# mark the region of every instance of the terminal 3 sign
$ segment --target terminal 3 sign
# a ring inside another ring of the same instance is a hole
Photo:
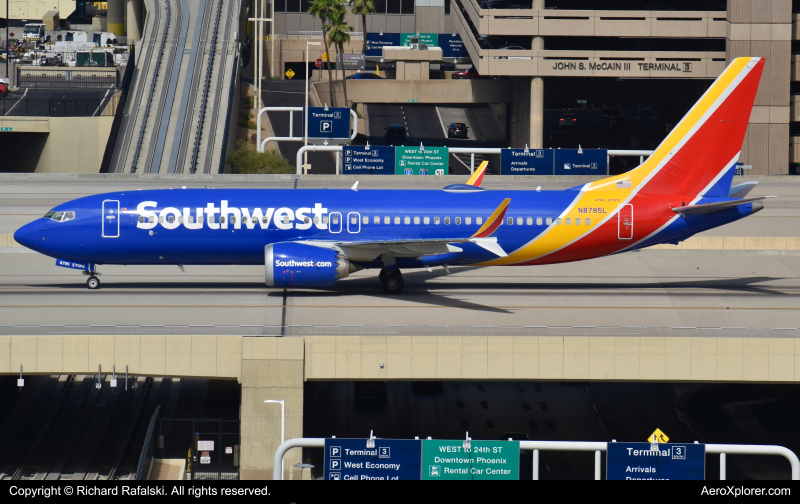
[[[608,77],[639,77],[662,78],[709,78],[716,77],[724,70],[725,60],[717,61],[707,59],[675,60],[665,61],[661,58],[650,57],[624,61],[616,61],[607,57],[586,57],[584,58],[566,58],[562,59],[554,58],[542,59],[538,61],[538,75],[545,76],[579,76]]]

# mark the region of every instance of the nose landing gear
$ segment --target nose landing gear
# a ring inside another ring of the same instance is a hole
[[[86,282],[88,289],[93,290],[100,288],[100,281],[97,277],[101,275],[101,273],[94,271],[83,271],[83,275],[88,275],[89,277]]]
[[[399,294],[404,289],[404,281],[401,273],[398,268],[394,268],[388,273],[384,267],[380,272],[379,276],[384,292],[391,294]]]

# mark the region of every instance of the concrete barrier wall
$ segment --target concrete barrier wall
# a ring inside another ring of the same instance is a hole
[[[407,103],[411,100],[415,100],[419,103],[434,103],[438,104],[451,103],[509,103],[514,101],[513,80],[386,80],[348,80],[347,85],[348,100],[357,103]],[[325,81],[313,84],[319,98],[324,101],[328,100],[330,95],[330,82]],[[334,92],[338,104],[343,103],[342,81],[334,81]]]

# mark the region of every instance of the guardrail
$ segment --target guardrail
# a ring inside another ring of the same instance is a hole
[[[800,460],[795,453],[785,447],[772,445],[705,444],[705,454],[720,454],[720,480],[726,480],[726,454],[767,455],[781,456],[788,460],[791,466],[791,480],[800,480]],[[520,449],[533,451],[533,480],[539,480],[539,451],[559,451],[594,452],[594,480],[602,480],[601,466],[602,458],[601,452],[607,452],[609,442],[540,441],[520,441]],[[295,438],[286,441],[279,446],[275,453],[273,460],[273,480],[283,480],[283,475],[281,470],[283,458],[286,452],[293,448],[325,448],[325,438]]]
[[[475,154],[501,154],[502,148],[454,147],[449,147],[448,151],[453,154],[468,153],[472,154],[470,165],[470,173],[474,173],[475,163]],[[343,146],[331,146],[307,145],[302,147],[298,150],[296,162],[296,174],[302,175],[302,154],[309,151],[332,152],[342,152]],[[610,156],[638,156],[640,159],[640,164],[644,162],[644,157],[652,155],[654,151],[648,150],[607,150],[607,161],[610,161]],[[264,152],[263,146],[270,140],[303,140],[303,137],[270,137],[265,139],[259,152]],[[269,110],[275,109],[298,109],[302,110],[302,107],[273,107]],[[339,158],[337,154],[336,159],[336,174],[340,175],[339,164]],[[268,108],[260,110],[258,119],[259,133],[259,141],[260,139],[260,129],[261,113]],[[357,131],[357,120],[356,122],[356,128],[351,139],[355,138]]]

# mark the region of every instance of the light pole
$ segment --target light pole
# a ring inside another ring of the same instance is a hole
[[[283,444],[285,440],[285,400],[265,400],[264,403],[279,403],[281,406],[281,444]],[[282,458],[281,466],[282,464],[281,471],[282,478],[285,476],[284,471],[284,462]]]
[[[309,46],[318,46],[322,43],[307,41],[305,67],[306,78],[305,101],[305,108],[304,115],[305,113],[304,128],[304,145],[307,146],[308,142],[308,116],[309,84],[308,65],[309,67]],[[307,150],[304,154],[304,165],[308,166],[307,157]]]

